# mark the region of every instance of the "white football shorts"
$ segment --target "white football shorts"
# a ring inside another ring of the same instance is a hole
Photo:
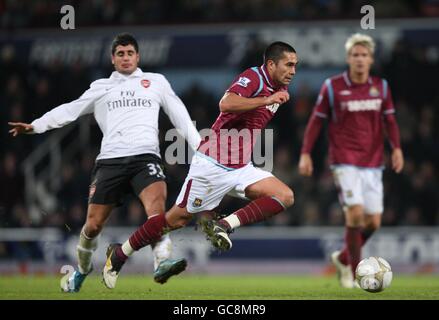
[[[245,198],[245,190],[247,186],[266,178],[274,176],[270,172],[254,167],[252,163],[249,163],[244,167],[236,169],[226,167],[220,164],[214,159],[201,153],[196,152],[193,158],[189,171],[176,202],[180,207],[186,206],[188,212],[195,213],[203,211],[212,210],[218,206],[226,194],[237,197]]]
[[[382,214],[383,210],[383,193],[382,172],[382,168],[365,168],[347,165],[336,165],[331,167],[339,197],[339,200],[344,209],[350,206],[357,205],[362,205],[364,209],[365,214]]]

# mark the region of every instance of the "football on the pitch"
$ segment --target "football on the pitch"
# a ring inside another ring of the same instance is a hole
[[[370,257],[362,260],[358,265],[356,269],[355,275],[355,279],[360,287],[364,290],[370,292],[379,292],[390,286],[392,279],[393,275],[390,264],[384,259],[380,257]]]

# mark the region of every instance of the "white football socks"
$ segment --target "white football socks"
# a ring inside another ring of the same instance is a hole
[[[239,219],[237,215],[233,213],[223,219],[230,225],[231,229],[233,229],[238,228],[241,224]]]
[[[130,240],[126,240],[122,245],[121,250],[122,248],[122,252],[128,257],[131,256],[134,252],[135,251],[132,247],[129,241]]]
[[[85,233],[83,228],[80,233],[79,240],[77,247],[78,266],[79,272],[83,274],[87,274],[91,271],[92,263],[92,253],[96,250],[98,243],[98,237],[92,238],[88,237]]]
[[[156,270],[160,263],[165,260],[170,258],[172,253],[172,243],[169,234],[164,234],[161,239],[154,244],[152,246],[152,250],[154,258],[154,270]]]

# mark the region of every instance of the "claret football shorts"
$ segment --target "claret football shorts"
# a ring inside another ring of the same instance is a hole
[[[274,176],[270,172],[254,167],[251,162],[242,168],[234,169],[226,167],[220,164],[214,159],[198,152],[193,157],[189,172],[184,183],[176,202],[178,206],[187,208],[188,212],[195,213],[207,210],[212,210],[219,205],[224,196],[228,194],[232,196],[245,198],[245,188],[250,185],[263,179]]]
[[[365,214],[382,214],[383,210],[383,193],[382,172],[382,168],[364,168],[347,165],[336,165],[331,167],[333,174],[339,197],[339,200],[344,209],[350,206],[357,205],[363,205]]]

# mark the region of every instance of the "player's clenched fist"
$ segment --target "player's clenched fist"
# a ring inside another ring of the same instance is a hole
[[[282,104],[288,101],[290,97],[288,92],[284,91],[279,91],[268,97],[267,98],[267,105],[273,104],[275,103]]]

